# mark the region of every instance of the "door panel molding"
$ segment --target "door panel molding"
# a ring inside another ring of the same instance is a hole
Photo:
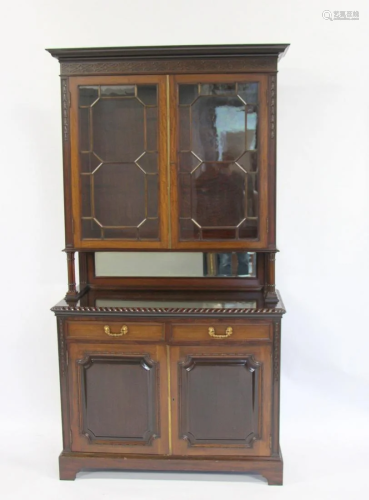
[[[121,345],[91,344],[73,341],[70,345],[70,383],[71,427],[73,438],[72,451],[87,452],[105,452],[157,454],[168,453],[168,394],[166,381],[167,371],[165,347],[161,345]]]
[[[215,455],[232,455],[245,456],[249,455],[270,456],[271,412],[270,397],[272,390],[271,358],[271,345],[244,345],[242,346],[209,346],[205,350],[203,346],[171,346],[171,376],[173,439],[173,454],[178,455],[205,455],[211,453]]]

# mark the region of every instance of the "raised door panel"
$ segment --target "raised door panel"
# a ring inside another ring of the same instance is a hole
[[[266,100],[267,80],[266,75],[193,75],[175,76],[171,78],[171,157],[172,243],[174,248],[245,248],[261,248],[267,245],[267,203],[268,197],[267,174],[267,104]]]
[[[82,248],[167,248],[168,233],[167,182],[166,81],[164,76],[110,77],[81,77],[71,78],[71,146],[73,215],[75,227],[75,247]]]
[[[164,346],[135,346],[89,345],[81,343],[72,343],[70,347],[70,362],[71,368],[70,385],[72,434],[72,451],[95,451],[155,454],[168,452],[166,378],[166,359]]]
[[[173,453],[181,455],[247,455],[270,456],[271,415],[271,368],[270,345],[260,346],[253,345],[240,347],[171,347],[172,400],[173,442]]]

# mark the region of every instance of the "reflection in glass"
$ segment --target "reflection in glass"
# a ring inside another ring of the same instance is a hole
[[[246,173],[235,163],[203,163],[192,175],[192,218],[202,227],[235,227],[242,222],[245,216]]]
[[[135,86],[133,85],[111,85],[107,86],[101,86],[101,96],[104,97],[134,97],[135,95]]]
[[[253,82],[249,83],[238,83],[238,91],[237,93],[246,104],[254,104],[258,103],[258,84]]]
[[[258,235],[258,219],[259,190],[258,147],[258,102],[259,84],[255,82],[236,82],[232,83],[214,83],[178,84],[179,98],[178,170],[179,208],[179,229],[181,241],[202,240],[222,240],[255,239]]]
[[[200,89],[200,94],[203,95],[222,95],[235,94],[236,88],[236,84],[225,83],[223,84],[201,84]]]
[[[217,301],[213,300],[201,301],[189,300],[185,301],[175,300],[149,300],[145,299],[137,300],[128,300],[107,298],[109,299],[96,299],[95,303],[95,307],[117,307],[124,308],[135,307],[156,308],[154,307],[163,308],[193,308],[240,309],[257,308],[257,301]]]
[[[237,159],[245,150],[245,106],[238,97],[219,97],[211,96],[209,97],[201,97],[192,105],[192,146],[192,150],[200,158],[204,161],[224,161]]]
[[[202,253],[198,252],[147,252],[143,253],[131,252],[95,252],[95,276],[118,277],[223,277],[256,277],[257,273],[256,264],[256,252],[223,252],[219,253],[211,252]],[[157,222],[148,218],[143,225],[142,229]]]

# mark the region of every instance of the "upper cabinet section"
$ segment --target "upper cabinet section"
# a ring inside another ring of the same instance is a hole
[[[50,49],[51,54],[59,59],[61,65],[65,206],[66,247],[77,250],[122,249],[235,250],[239,249],[274,250],[276,245],[275,222],[275,149],[276,125],[276,81],[277,61],[288,45],[241,45],[225,46],[82,49]]]

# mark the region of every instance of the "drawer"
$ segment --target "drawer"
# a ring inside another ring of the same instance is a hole
[[[101,321],[67,321],[67,338],[71,339],[94,340],[104,341],[108,340],[119,341],[129,341],[136,340],[153,341],[164,340],[165,336],[165,332],[164,323],[134,322],[119,320],[120,321],[108,319]]]
[[[244,323],[235,323],[231,321],[227,323],[220,323],[216,321],[212,322],[210,321],[205,323],[177,324],[172,324],[172,333],[171,337],[172,341],[193,342],[193,341],[210,342],[214,341],[237,342],[246,340],[251,341],[258,340],[267,341],[272,339],[272,327],[271,323],[252,322]]]

